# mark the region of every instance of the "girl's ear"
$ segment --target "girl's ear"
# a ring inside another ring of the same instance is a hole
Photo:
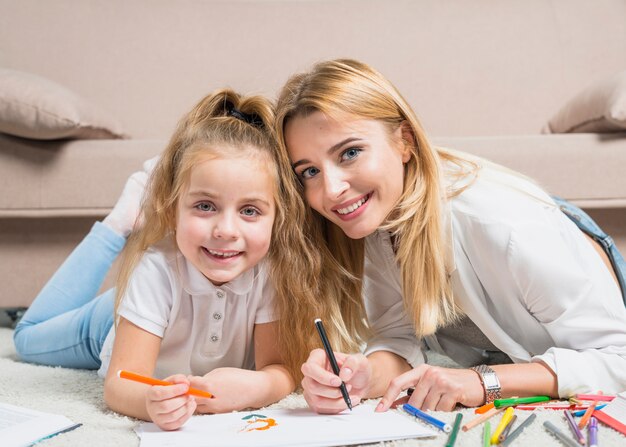
[[[400,125],[399,130],[401,134],[403,146],[401,149],[403,163],[407,163],[411,157],[411,152],[415,150],[415,136],[412,128],[410,124],[406,119]]]

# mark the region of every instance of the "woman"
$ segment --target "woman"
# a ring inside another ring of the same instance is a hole
[[[626,277],[626,264],[613,245],[605,253],[593,238],[605,236],[590,219],[579,222],[592,237],[580,230],[560,208],[581,214],[580,210],[552,198],[529,179],[494,164],[463,153],[431,147],[413,111],[388,80],[367,65],[349,59],[319,63],[310,72],[293,76],[285,85],[278,100],[276,130],[285,156],[289,156],[310,211],[308,233],[320,250],[330,273],[320,286],[319,296],[324,296],[337,316],[335,338],[345,347],[349,332],[368,342],[364,354],[337,353],[341,369],[339,378],[329,371],[323,351],[314,349],[302,369],[304,394],[310,406],[320,413],[337,413],[346,407],[337,387],[343,379],[353,400],[384,395],[377,410],[385,411],[402,390],[415,387],[409,402],[424,409],[451,410],[458,404],[475,407],[498,397],[540,395],[563,397],[585,391],[617,392],[626,389],[626,315],[619,283]],[[426,365],[421,343],[449,355],[469,369],[449,369]]]

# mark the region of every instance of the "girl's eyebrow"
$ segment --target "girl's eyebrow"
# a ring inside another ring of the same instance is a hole
[[[247,203],[260,203],[266,206],[271,206],[270,202],[265,199],[261,197],[255,196],[244,197],[239,199],[240,202]],[[212,193],[206,191],[200,190],[195,190],[188,193],[190,196],[199,197],[204,197],[210,199],[215,199],[219,197]]]
[[[327,151],[327,155],[331,155],[345,145],[352,142],[360,140],[360,138],[354,137],[349,137],[331,146]],[[292,164],[292,168],[295,169],[299,166],[311,162],[307,159],[302,159]]]

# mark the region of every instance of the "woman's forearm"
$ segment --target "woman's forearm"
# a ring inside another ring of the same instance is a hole
[[[542,362],[535,362],[531,363],[494,365],[491,367],[496,373],[500,382],[502,397],[546,395],[552,397],[558,397],[558,381],[555,373]]]

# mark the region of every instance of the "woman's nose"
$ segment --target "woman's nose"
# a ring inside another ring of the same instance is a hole
[[[324,175],[324,184],[325,192],[326,196],[330,199],[337,199],[349,188],[349,184],[343,173],[340,169],[327,169]]]

